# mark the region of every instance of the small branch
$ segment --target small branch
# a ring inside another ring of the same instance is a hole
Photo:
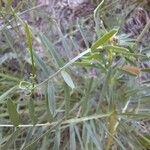
[[[66,120],[61,122],[63,123],[60,124],[64,125],[72,123],[78,123],[94,119],[98,119],[108,117],[112,114],[110,113],[107,114],[95,115],[84,117],[72,119]],[[36,127],[53,126],[57,125],[57,124],[61,121],[56,121],[58,122],[54,122],[50,123],[48,122],[44,124],[38,124],[34,125],[30,124],[24,125],[26,124],[17,126],[20,128]],[[15,126],[11,124],[10,124],[1,124],[0,127],[6,127],[11,128]]]

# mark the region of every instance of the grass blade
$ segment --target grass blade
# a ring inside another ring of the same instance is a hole
[[[89,109],[89,98],[92,86],[93,82],[93,78],[89,78],[91,79],[88,79],[87,84],[86,88],[87,86],[87,88],[85,92],[85,97],[83,99],[82,105],[83,115],[86,115],[88,113]]]
[[[56,112],[56,105],[55,92],[54,86],[51,80],[50,82],[49,80],[48,85],[47,91],[48,97],[48,103],[49,109],[52,115],[55,116]]]
[[[70,91],[69,87],[65,82],[64,85],[64,91],[65,97],[64,95],[65,103],[65,115],[67,119],[69,114],[70,108]]]
[[[36,115],[35,114],[35,105],[33,99],[31,99],[33,98],[29,99],[28,104],[29,114],[33,124],[35,125],[36,124],[38,120]]]
[[[75,131],[79,141],[81,148],[81,150],[84,150],[84,148],[82,140],[80,135],[79,130],[77,126],[75,126]]]
[[[89,135],[90,135],[90,137],[95,145],[97,150],[102,150],[102,148],[100,144],[100,142],[96,136],[93,132],[90,125],[89,124],[85,122],[85,126]]]
[[[76,150],[76,143],[75,134],[74,125],[71,123],[69,128],[70,132],[70,149],[72,150]]]
[[[60,126],[57,126],[55,132],[54,146],[54,150],[59,150],[60,148],[61,134]]]
[[[84,32],[79,22],[78,20],[78,27],[82,37],[86,46],[86,48],[89,48],[89,44],[86,38],[85,31]]]

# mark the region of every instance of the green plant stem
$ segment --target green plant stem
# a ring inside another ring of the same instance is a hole
[[[66,120],[62,121],[64,120],[61,120],[61,126],[62,125],[66,125],[72,123],[79,123],[95,119],[98,119],[108,117],[113,114],[111,113],[107,113],[109,114],[105,114],[93,115],[84,117],[71,119]],[[49,123],[49,122],[42,124],[38,124],[34,125],[30,124],[24,125],[26,124],[22,125],[17,126],[20,128],[37,127],[42,127],[46,126],[44,127],[53,126],[59,123],[57,122],[60,122],[60,121],[56,121],[56,122]],[[2,124],[4,125],[0,125],[0,127],[8,127],[10,128],[15,126],[10,124],[8,124],[10,125],[6,124]]]

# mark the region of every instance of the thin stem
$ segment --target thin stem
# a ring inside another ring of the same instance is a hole
[[[63,121],[62,122],[61,124],[64,125],[72,123],[78,123],[91,120],[95,119],[106,118],[104,117],[108,117],[113,113],[109,113],[107,114],[93,115],[79,118],[71,119]],[[36,127],[52,126],[57,125],[58,122],[59,122],[61,121],[56,121],[56,122],[49,123],[49,122],[42,124],[35,124],[37,125],[29,124],[20,125],[17,127],[21,128]],[[15,126],[11,124],[7,125],[9,124],[1,124],[0,127],[9,127],[10,128]]]

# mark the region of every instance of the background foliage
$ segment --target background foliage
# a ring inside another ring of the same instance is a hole
[[[0,21],[0,50],[1,54],[0,61],[1,66],[0,81],[0,137],[1,149],[18,149],[22,150],[35,149],[45,150],[48,149],[79,149],[83,150],[106,149],[138,149],[136,150],[148,149],[150,145],[149,129],[148,128],[150,116],[149,109],[150,90],[149,71],[149,52],[148,39],[150,24],[148,8],[148,1],[142,1],[138,0],[130,1],[115,1],[111,2],[107,0],[103,1],[93,1],[95,10],[83,17],[78,17],[63,28],[56,19],[47,12],[42,10],[43,6],[35,4],[37,2],[23,1],[18,2],[9,0],[0,2],[0,12],[1,16]],[[137,17],[130,15],[137,8],[141,10]],[[131,28],[132,23],[136,24],[138,34]],[[146,14],[146,22],[140,20]],[[41,23],[37,18],[42,18]]]

